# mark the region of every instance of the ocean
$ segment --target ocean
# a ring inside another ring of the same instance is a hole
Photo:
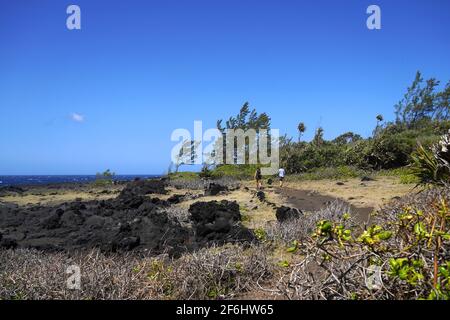
[[[1,176],[0,174],[0,187],[4,186],[25,185],[40,185],[44,184],[65,183],[83,183],[95,181],[96,177],[95,175],[15,175],[17,176],[11,175]],[[144,179],[149,178],[157,178],[161,175],[116,175],[112,180],[121,181],[128,181],[133,180],[136,178]]]

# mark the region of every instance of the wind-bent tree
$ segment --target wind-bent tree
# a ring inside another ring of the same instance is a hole
[[[448,120],[449,112],[448,113],[449,86],[448,84],[443,92],[435,92],[436,87],[441,83],[433,77],[424,82],[421,73],[418,71],[412,84],[408,89],[402,100],[395,106],[397,122],[405,123],[409,127],[415,127],[420,122],[424,120]]]
[[[232,130],[241,129],[245,131],[253,128],[256,132],[257,137],[261,130],[270,130],[271,120],[269,116],[265,113],[258,114],[255,109],[250,110],[249,102],[245,102],[241,108],[239,112],[235,117],[231,116],[225,123],[225,128],[222,124],[224,120],[217,120],[217,128],[222,132],[223,138],[223,159],[225,164],[227,158],[226,153],[226,135],[228,129]],[[248,159],[247,155],[250,151],[249,148],[250,142],[245,141],[245,148],[246,160]],[[235,154],[234,158],[236,163],[237,155],[237,145],[234,146]]]
[[[197,159],[198,155],[196,151],[199,145],[198,141],[189,140],[185,140],[179,150],[176,156],[174,164],[175,168],[175,173],[177,173],[179,169],[180,166],[186,164],[194,164],[196,159]]]

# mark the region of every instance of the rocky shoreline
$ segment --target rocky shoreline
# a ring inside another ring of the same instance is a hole
[[[219,180],[172,181],[162,178],[104,185],[69,183],[39,186],[0,187],[0,249],[28,248],[46,251],[72,251],[97,248],[104,252],[143,252],[157,255],[164,253],[175,256],[213,245],[222,245],[226,243],[250,243],[258,241],[253,230],[259,226],[243,223],[254,218],[266,206],[266,215],[260,217],[260,222],[268,225],[277,221],[282,222],[291,219],[299,219],[303,214],[302,210],[314,211],[331,202],[334,198],[325,196],[303,194],[302,191],[289,189],[272,189],[257,192],[235,181]],[[369,210],[352,208],[356,214],[355,218],[363,223],[367,216]],[[287,195],[284,202],[270,200],[275,194],[279,196],[281,191]],[[246,195],[247,199],[236,201],[235,192]]]
[[[189,209],[191,226],[182,225],[178,219],[168,214],[167,210],[172,204],[183,201],[183,196],[174,195],[163,201],[158,196],[167,194],[167,181],[159,179],[134,181],[125,185],[117,196],[109,199],[83,201],[79,199],[55,205],[32,204],[24,206],[10,203],[0,203],[0,248],[33,248],[46,251],[71,250],[98,248],[105,252],[128,251],[132,250],[149,252],[157,254],[164,253],[175,255],[213,244],[222,244],[228,242],[250,242],[255,240],[253,232],[242,226],[239,206],[236,202],[224,201],[195,202]],[[91,185],[65,184],[64,185],[39,187],[38,189],[56,190],[79,189],[95,190]],[[0,189],[1,195],[22,194],[33,191],[33,187],[21,186],[23,187],[9,187]],[[227,191],[227,187],[211,182],[205,190],[206,195],[216,194]],[[114,186],[99,192],[115,193],[119,190]]]

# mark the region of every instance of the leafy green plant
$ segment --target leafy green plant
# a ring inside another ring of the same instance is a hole
[[[262,241],[266,240],[267,236],[267,235],[266,231],[262,228],[256,228],[254,231],[254,233],[257,239],[261,241]]]
[[[415,259],[401,258],[395,258],[397,259],[391,258],[389,262],[390,269],[388,274],[392,277],[397,277],[401,280],[405,281],[411,285],[415,286],[425,278],[422,272],[423,266],[423,261]]]
[[[283,260],[278,263],[278,264],[280,267],[287,268],[291,265],[290,264],[287,260]]]
[[[357,240],[362,243],[367,245],[371,247],[373,247],[383,241],[390,239],[392,235],[392,231],[384,230],[382,226],[376,225],[372,225],[374,226],[371,226],[360,235]]]
[[[324,243],[325,241],[334,239],[338,242],[340,246],[343,246],[345,242],[352,240],[351,230],[347,228],[342,224],[336,223],[326,220],[322,220],[317,223],[317,227],[315,233],[312,235],[320,239],[320,243]]]
[[[291,246],[287,248],[287,252],[289,253],[293,253],[297,251],[299,246],[299,242],[296,240],[292,241],[292,242]]]

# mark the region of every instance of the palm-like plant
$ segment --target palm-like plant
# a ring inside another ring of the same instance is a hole
[[[379,114],[376,116],[377,122],[382,122],[384,120],[383,115]]]
[[[411,156],[412,160],[412,171],[414,175],[418,177],[419,181],[419,185],[435,184],[439,182],[438,173],[438,164],[431,151],[426,150],[420,143],[415,153]]]
[[[298,140],[300,143],[301,137],[306,130],[306,127],[304,123],[302,122],[299,123],[297,128],[299,132],[299,136]]]
[[[449,185],[450,179],[450,130],[447,134],[443,135],[438,143],[433,145],[431,149],[427,151],[420,143],[416,151],[412,156],[412,171],[419,179],[419,185]]]

